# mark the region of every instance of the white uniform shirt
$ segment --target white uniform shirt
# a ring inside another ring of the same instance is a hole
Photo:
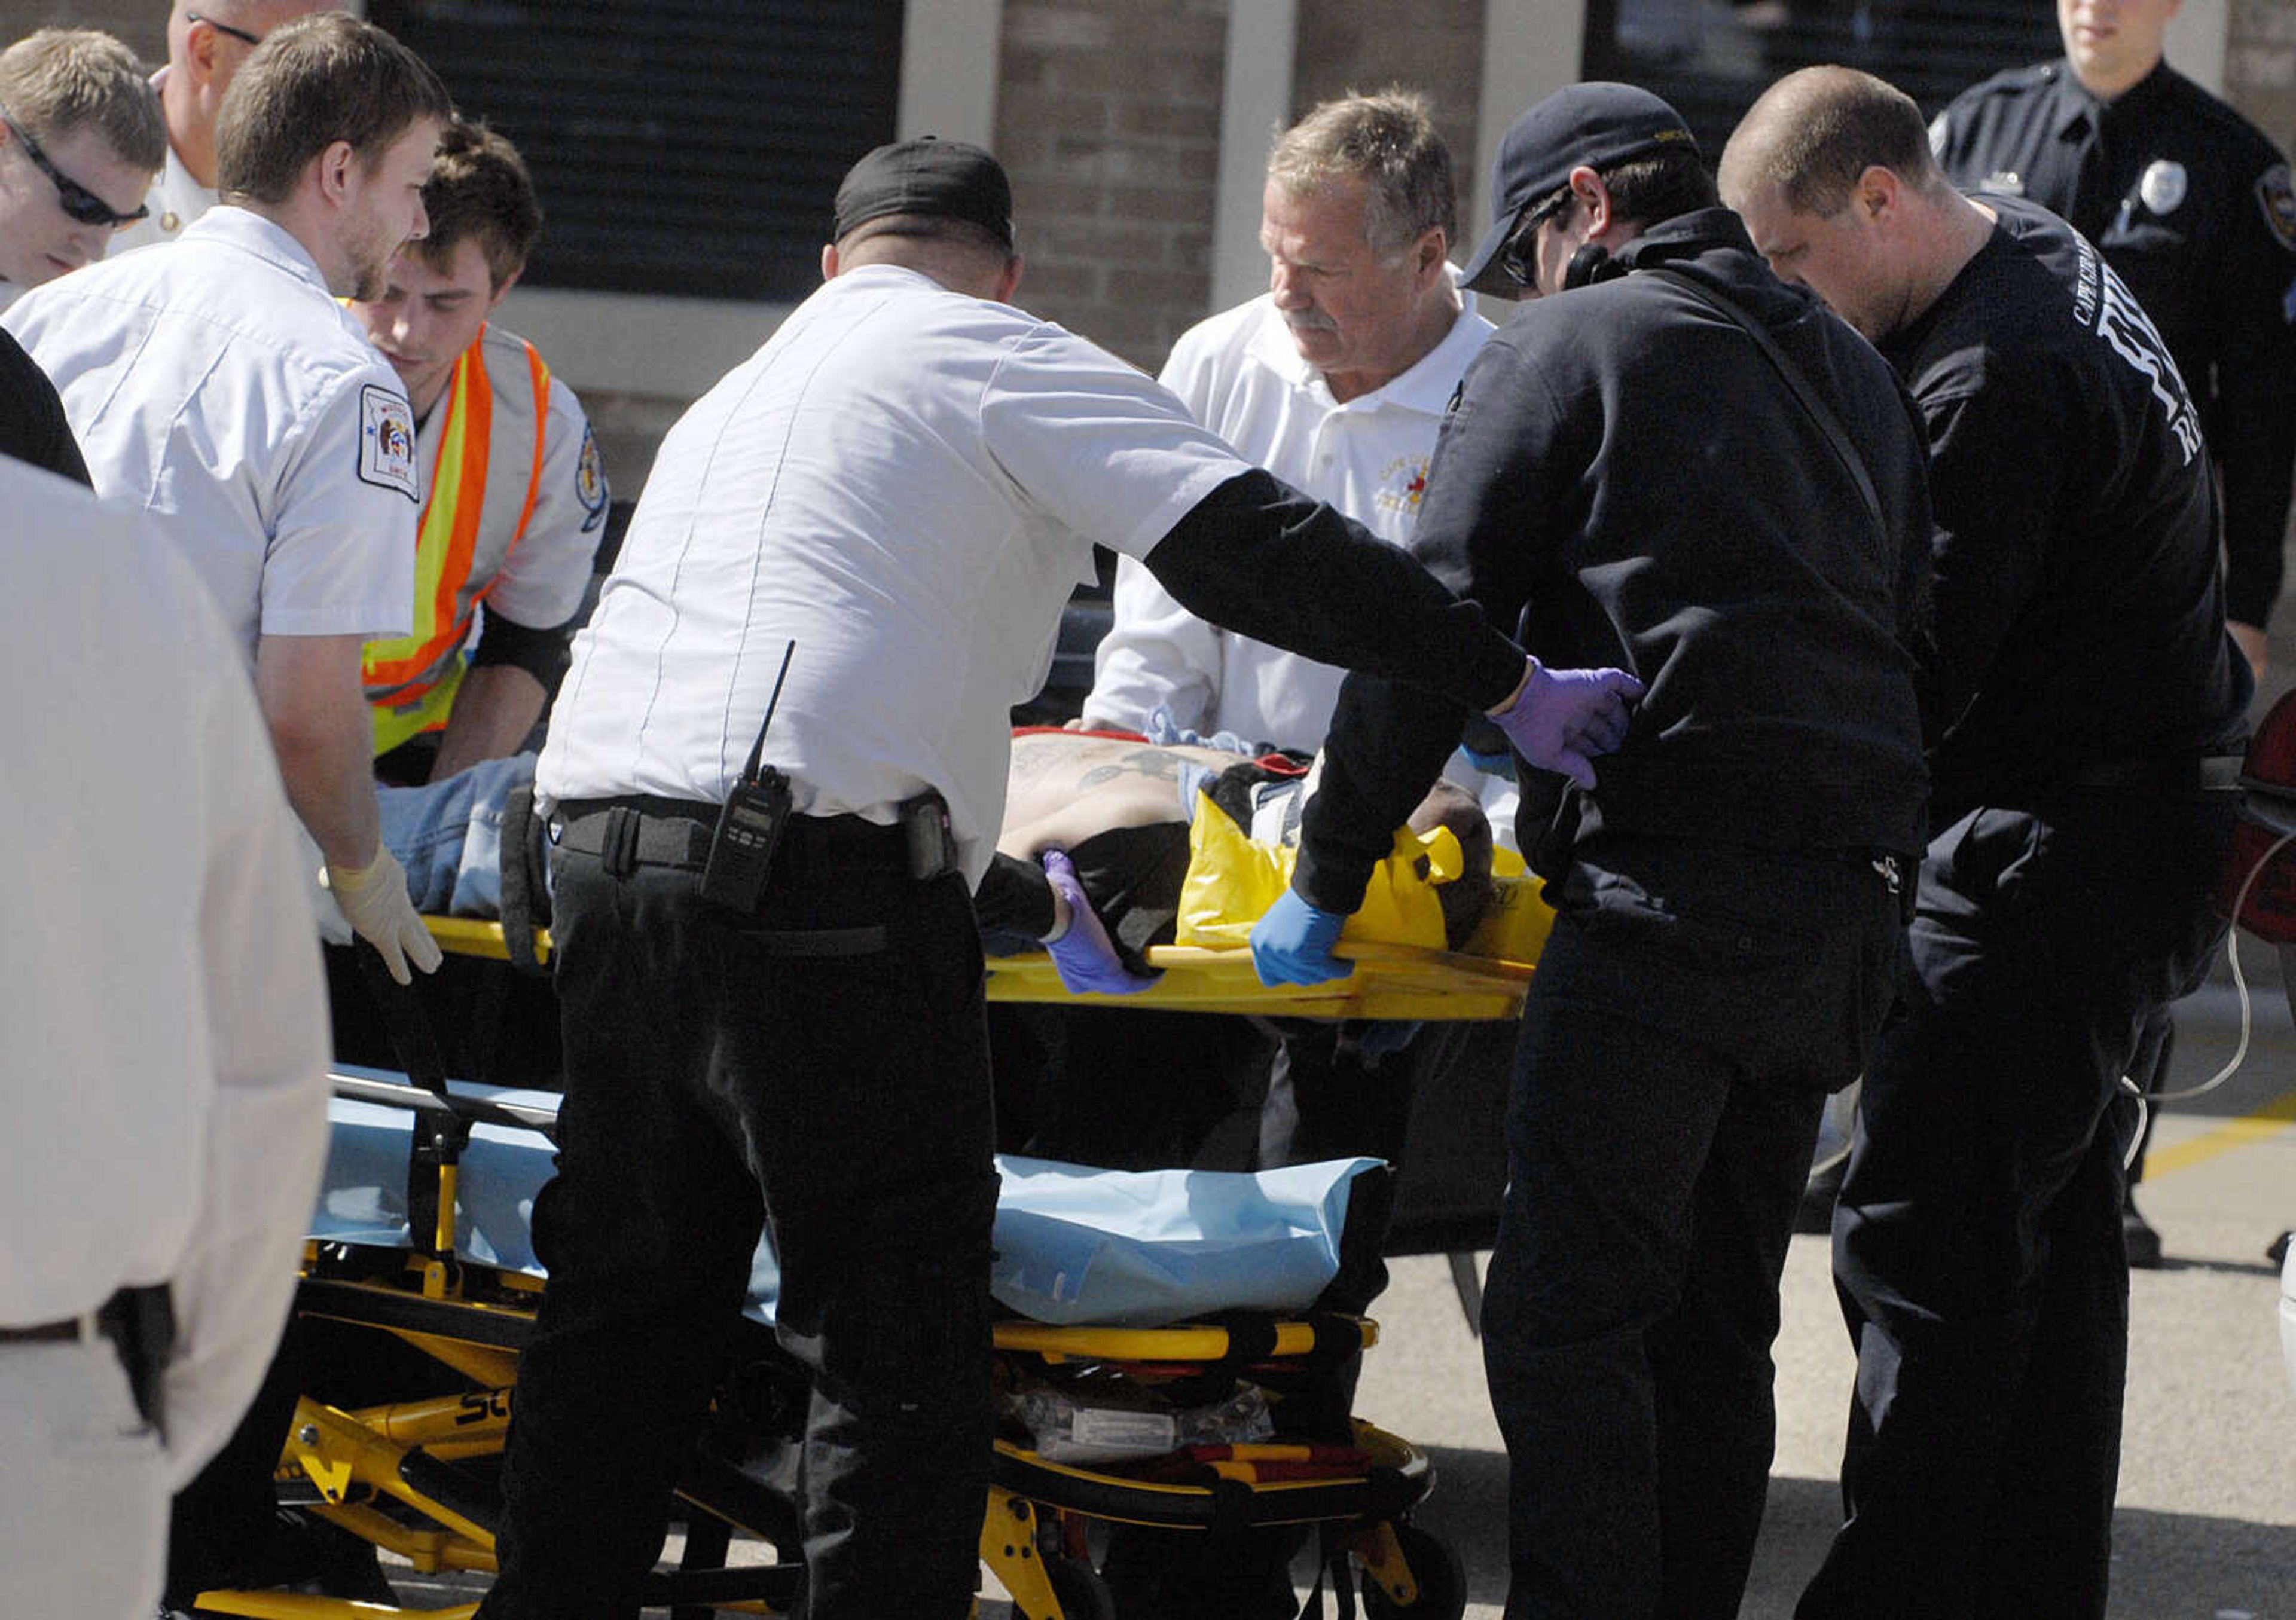
[[[180,160],[171,139],[160,173],[144,200],[149,212],[145,217],[115,233],[107,250],[107,257],[115,257],[136,248],[175,241],[184,229],[219,204],[218,192],[200,184]],[[163,68],[152,81],[157,92],[168,71]]]
[[[1214,488],[1250,469],[1151,380],[1091,344],[1011,307],[960,296],[907,269],[877,265],[847,272],[812,294],[760,350],[697,402],[664,440],[612,576],[576,647],[536,776],[543,804],[636,792],[722,802],[755,739],[787,642],[797,646],[764,753],[791,776],[799,812],[893,821],[897,804],[930,788],[944,794],[969,877],[985,871],[1001,822],[1009,755],[1009,709],[1042,684],[1068,593],[1092,573],[1091,543],[1143,556]]]
[[[21,703],[11,721],[12,789],[0,791],[0,911],[14,921],[0,937],[0,1092],[9,1100],[6,1146],[0,1150],[0,1324],[24,1326],[91,1312],[119,1286],[172,1283],[181,1337],[168,1385],[171,1455],[179,1481],[226,1436],[265,1369],[286,1308],[324,1150],[328,1047],[320,964],[292,856],[292,822],[250,684],[201,583],[152,525],[54,476],[0,457],[0,552],[10,588],[0,593],[0,660],[16,691],[33,692],[70,671],[68,700]]]
[[[1198,418],[1245,457],[1399,546],[1411,539],[1429,463],[1446,407],[1466,366],[1495,328],[1470,308],[1463,311],[1436,348],[1384,387],[1343,403],[1334,399],[1321,372],[1302,359],[1271,299],[1263,296],[1198,323],[1177,342],[1160,378]],[[1138,729],[1158,706],[1168,708],[1179,725],[1201,732],[1232,731],[1245,740],[1312,751],[1323,740],[1346,672],[1210,625],[1185,610],[1136,563],[1119,561],[1114,593],[1114,619],[1096,654],[1095,682],[1084,710],[1092,718]]]
[[[32,290],[7,312],[4,323],[54,381],[99,494],[153,512],[209,585],[248,659],[262,634],[396,636],[409,628],[418,493],[413,418],[400,383],[329,291],[314,260],[287,231],[256,214],[226,206],[185,232],[174,250],[103,261]]]

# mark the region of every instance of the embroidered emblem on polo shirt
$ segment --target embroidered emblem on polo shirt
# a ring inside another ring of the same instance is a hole
[[[1427,456],[1406,456],[1394,459],[1382,469],[1380,486],[1374,499],[1377,507],[1383,511],[1415,515],[1423,497],[1431,458]]]
[[[580,531],[589,533],[598,528],[604,519],[609,504],[609,491],[593,431],[586,425],[576,471],[576,495],[586,514]]]
[[[2296,253],[2296,183],[2292,183],[2290,166],[2283,162],[2267,170],[2256,182],[2256,193],[2268,225],[2283,248]]]
[[[401,395],[381,385],[363,384],[360,395],[361,418],[358,475],[361,480],[381,487],[395,490],[420,504],[415,475],[415,437],[410,405]]]

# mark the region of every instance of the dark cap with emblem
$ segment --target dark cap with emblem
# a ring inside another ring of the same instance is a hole
[[[961,220],[985,229],[1009,249],[1013,244],[1012,191],[1005,171],[989,152],[968,143],[926,136],[878,147],[856,163],[841,182],[835,201],[833,239],[840,241],[857,227],[874,219],[897,215]]]
[[[1626,161],[1676,148],[1697,151],[1695,138],[1680,115],[1667,102],[1645,90],[1620,83],[1595,81],[1567,86],[1519,116],[1505,133],[1493,169],[1494,224],[1462,274],[1461,283],[1478,291],[1510,296],[1517,290],[1500,257],[1523,210],[1562,190],[1574,168],[1584,166],[1600,172]]]

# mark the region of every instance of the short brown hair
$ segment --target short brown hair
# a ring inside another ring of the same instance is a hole
[[[281,204],[292,194],[308,164],[337,141],[347,142],[365,165],[373,166],[418,118],[450,120],[454,111],[446,87],[425,62],[383,30],[347,13],[330,12],[298,20],[275,30],[251,53],[226,94],[216,132],[218,190],[226,199]]]
[[[1649,227],[1717,204],[1715,181],[1696,151],[1678,146],[1625,160],[1600,173],[1615,217]]]
[[[429,233],[410,246],[435,268],[445,266],[465,237],[478,242],[496,290],[521,271],[541,232],[543,217],[527,168],[512,143],[480,122],[458,119],[447,127],[422,194]]]
[[[0,106],[37,142],[56,139],[81,127],[94,127],[123,163],[156,173],[165,163],[168,140],[159,99],[136,57],[121,41],[100,30],[50,29],[37,30],[0,53]]]
[[[1359,177],[1365,184],[1365,237],[1381,258],[1392,261],[1430,228],[1441,227],[1447,240],[1456,240],[1456,190],[1448,147],[1434,126],[1428,97],[1397,86],[1372,94],[1351,94],[1320,104],[1277,138],[1267,165],[1267,178],[1292,193],[1308,193],[1334,176]]]
[[[1723,169],[1735,195],[1751,185],[1775,184],[1792,210],[1830,218],[1846,204],[1859,177],[1870,167],[1888,168],[1915,190],[1932,192],[1945,184],[1920,110],[1906,94],[1868,72],[1827,64],[1801,70],[1783,78],[1756,101],[1725,149]]]

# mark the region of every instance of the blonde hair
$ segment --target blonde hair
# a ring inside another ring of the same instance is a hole
[[[48,28],[37,30],[0,53],[0,101],[12,119],[37,141],[53,140],[84,126],[95,128],[122,162],[155,173],[164,165],[168,140],[158,97],[135,55],[119,39],[98,30]]]

